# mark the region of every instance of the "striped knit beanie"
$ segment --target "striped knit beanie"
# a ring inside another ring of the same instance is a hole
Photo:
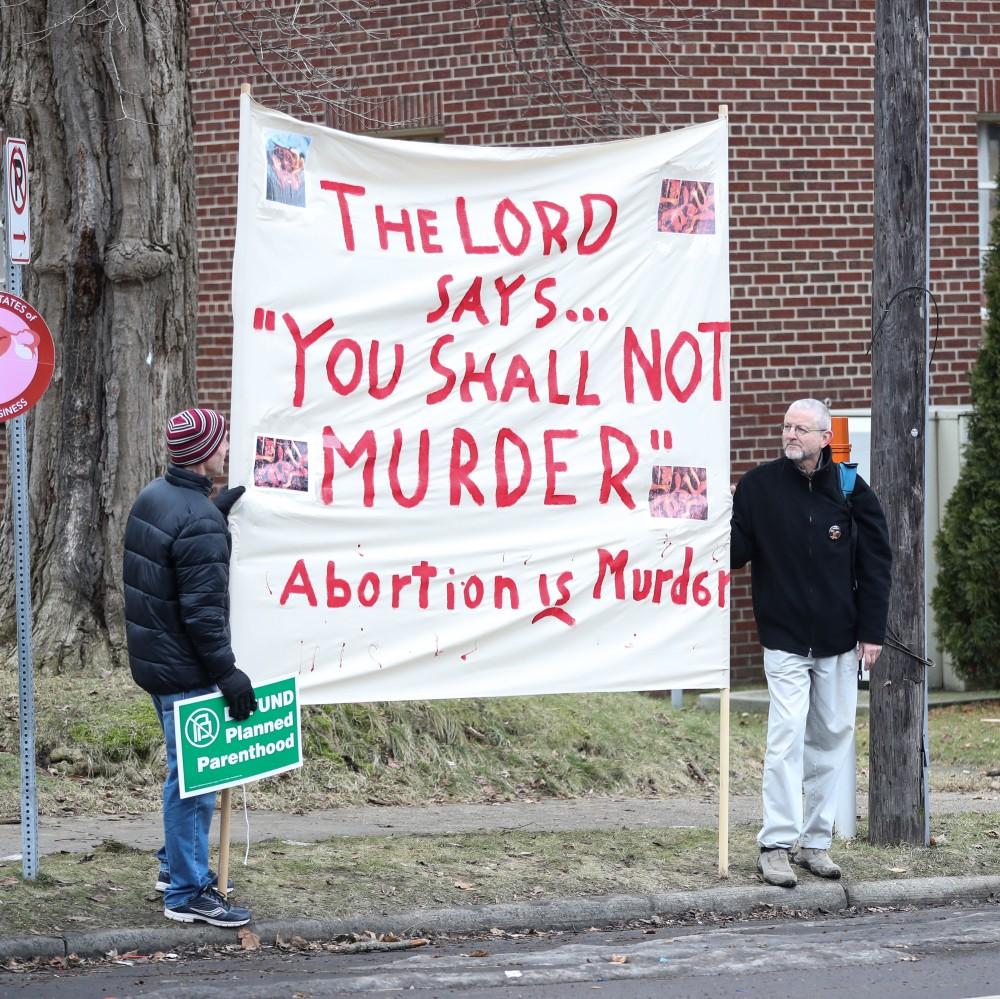
[[[189,408],[175,415],[169,420],[166,432],[167,448],[171,463],[180,466],[189,466],[205,461],[217,450],[225,435],[227,427],[225,418],[218,412],[203,408]]]

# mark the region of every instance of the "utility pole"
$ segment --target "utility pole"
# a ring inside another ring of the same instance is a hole
[[[873,317],[877,335],[873,343],[872,464],[874,487],[885,509],[894,553],[889,625],[899,642],[923,658],[926,654],[925,603],[925,442],[927,419],[928,265],[928,0],[875,0]],[[926,674],[922,662],[887,646],[870,673],[870,728],[869,833],[872,843],[928,843],[926,712]]]

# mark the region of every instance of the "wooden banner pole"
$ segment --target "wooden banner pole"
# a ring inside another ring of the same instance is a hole
[[[228,894],[230,841],[231,795],[231,787],[221,790],[220,805],[220,840],[218,874],[218,890],[225,898]],[[253,94],[251,84],[245,82],[240,85],[240,93],[249,95]]]
[[[719,837],[719,877],[728,879],[729,857],[729,791],[730,769],[730,687],[720,690],[720,756],[719,819],[718,823]],[[729,105],[719,105],[718,118],[728,120]]]
[[[721,878],[728,878],[729,856],[729,790],[730,768],[730,690],[727,686],[720,691],[720,756],[719,819],[718,823],[719,837],[719,874]]]
[[[218,890],[225,898],[228,894],[230,839],[231,796],[232,788],[226,788],[221,791],[220,804],[220,840],[218,874]]]

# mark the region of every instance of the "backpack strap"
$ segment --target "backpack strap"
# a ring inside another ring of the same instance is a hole
[[[849,501],[855,487],[857,475],[857,463],[842,462],[838,464],[838,471],[841,488],[845,498]]]
[[[856,569],[857,539],[851,496],[855,488],[857,476],[857,463],[841,462],[838,466],[838,478],[846,504],[849,521],[852,573],[854,575],[853,586],[857,590]]]

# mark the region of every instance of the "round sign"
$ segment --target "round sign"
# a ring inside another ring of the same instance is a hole
[[[36,404],[48,387],[53,373],[55,352],[52,336],[44,320],[28,302],[16,296],[0,292],[0,423],[24,414]]]
[[[219,735],[220,726],[217,714],[208,708],[195,711],[188,718],[185,727],[185,736],[194,748],[204,748],[213,743]]]
[[[28,191],[28,176],[24,150],[21,146],[11,144],[10,149],[8,171],[9,197],[11,206],[14,212],[19,215],[23,213],[27,205]]]

